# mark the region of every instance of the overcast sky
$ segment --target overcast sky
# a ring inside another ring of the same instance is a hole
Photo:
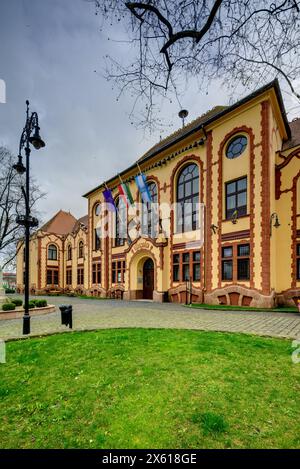
[[[129,95],[116,102],[116,93],[101,75],[103,66],[103,56],[120,52],[121,44],[107,40],[107,31],[100,31],[99,17],[95,16],[93,4],[80,0],[0,0],[0,78],[6,81],[6,104],[0,104],[0,145],[6,145],[17,155],[19,140],[25,119],[25,100],[30,99],[31,110],[38,111],[42,136],[46,143],[46,149],[31,152],[31,171],[47,194],[46,198],[40,202],[38,208],[44,222],[60,209],[70,210],[77,218],[87,213],[87,201],[81,195],[131,164],[151,146],[159,140],[161,132],[150,136],[132,126],[128,114],[133,104]],[[183,107],[189,110],[188,120],[192,120],[217,104],[228,104],[228,94],[216,82],[211,86],[208,95],[200,93],[191,85],[182,100]],[[175,101],[163,109],[162,116],[170,125],[169,131],[162,133],[163,137],[180,126],[178,115],[179,107]],[[122,31],[115,30],[115,37],[122,39]]]

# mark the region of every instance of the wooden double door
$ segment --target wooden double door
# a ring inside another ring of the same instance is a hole
[[[143,268],[143,298],[146,299],[153,299],[154,281],[154,264],[152,259],[148,258],[144,263]]]

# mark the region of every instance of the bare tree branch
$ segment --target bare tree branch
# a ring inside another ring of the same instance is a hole
[[[85,0],[93,1],[103,20],[110,20],[113,37],[123,30],[124,42],[128,47],[128,54],[123,54],[121,60],[107,56],[105,77],[119,88],[119,97],[125,92],[132,94],[135,109],[140,125],[152,127],[159,123],[157,119],[160,108],[158,104],[163,99],[171,100],[174,95],[178,98],[191,79],[196,79],[200,88],[207,87],[209,83],[217,78],[221,79],[226,87],[234,93],[238,84],[252,89],[276,77],[299,99],[300,94],[294,82],[300,75],[300,1],[294,0],[147,0],[141,2],[131,2],[119,0]]]
[[[17,246],[20,240],[24,239],[24,229],[16,223],[16,215],[24,213],[25,209],[24,204],[24,199],[21,188],[24,183],[24,176],[20,176],[13,168],[14,161],[14,157],[10,151],[4,147],[0,147],[0,266],[4,267],[12,263],[17,253]],[[42,193],[33,178],[31,181],[31,190],[30,207],[34,210],[37,201],[46,195]]]

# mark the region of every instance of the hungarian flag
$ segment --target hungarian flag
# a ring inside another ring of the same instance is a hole
[[[103,192],[104,197],[107,204],[107,209],[110,211],[115,212],[116,210],[116,208],[112,194],[110,189],[106,188]]]
[[[142,173],[138,174],[140,175],[135,176],[135,178],[136,184],[138,188],[142,198],[145,203],[151,203],[151,196],[149,191],[148,186],[146,182],[146,176]]]
[[[122,183],[118,185],[118,189],[120,197],[122,197],[122,198],[125,203],[127,207],[134,204],[134,202],[130,189],[127,184],[122,182]]]

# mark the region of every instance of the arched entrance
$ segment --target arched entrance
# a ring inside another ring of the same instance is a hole
[[[152,259],[148,258],[144,263],[143,268],[143,298],[146,299],[153,299],[154,281],[154,264]]]

